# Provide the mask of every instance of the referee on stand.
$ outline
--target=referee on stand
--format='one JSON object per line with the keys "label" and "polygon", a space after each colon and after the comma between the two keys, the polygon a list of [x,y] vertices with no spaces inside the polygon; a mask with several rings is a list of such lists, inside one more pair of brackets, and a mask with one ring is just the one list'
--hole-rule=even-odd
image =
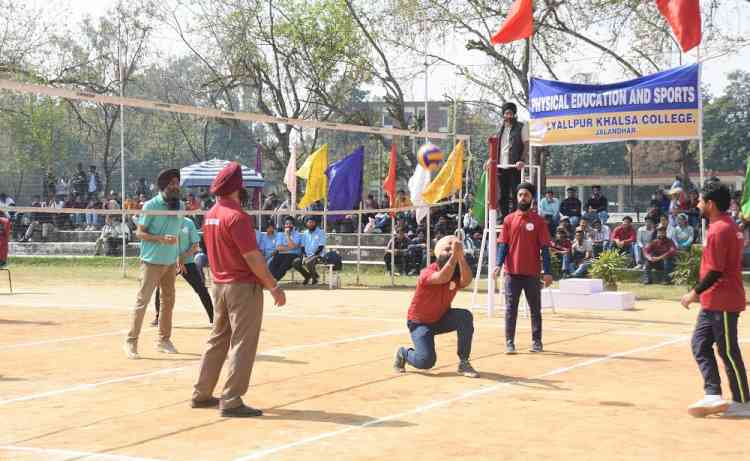
{"label": "referee on stand", "polygon": [[524,292],[531,312],[532,334],[532,345],[530,352],[543,352],[542,333],[540,265],[540,252],[543,260],[545,286],[550,286],[553,280],[551,275],[549,246],[551,239],[546,221],[531,209],[533,199],[536,190],[534,185],[524,181],[517,186],[517,210],[504,218],[495,271],[495,277],[499,275],[504,264],[506,265],[505,285],[506,307],[505,322],[506,344],[506,354],[516,354],[515,336],[518,308],[521,292]]}
{"label": "referee on stand", "polygon": [[[737,331],[740,312],[744,311],[746,302],[741,270],[743,249],[743,235],[728,213],[731,197],[728,187],[717,180],[710,180],[704,185],[698,205],[702,216],[710,220],[700,266],[699,282],[694,289],[682,297],[681,303],[687,310],[692,302],[699,301],[701,306],[692,339],[692,351],[703,378],[705,395],[703,399],[688,407],[690,416],[699,417],[720,413],[732,417],[750,417],[750,392],[748,388],[747,374],[738,343]],[[714,353],[714,344],[724,364],[732,395],[732,401],[723,400],[718,366]]]}

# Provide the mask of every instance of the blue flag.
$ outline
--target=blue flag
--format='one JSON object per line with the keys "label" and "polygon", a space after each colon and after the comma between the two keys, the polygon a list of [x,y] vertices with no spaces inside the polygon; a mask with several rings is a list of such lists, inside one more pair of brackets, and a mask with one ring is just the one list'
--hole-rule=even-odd
{"label": "blue flag", "polygon": [[[351,210],[356,209],[362,198],[363,167],[364,163],[364,147],[360,146],[354,150],[352,154],[330,165],[326,171],[328,178],[328,210]],[[329,216],[329,220],[333,222],[343,218],[343,216],[340,215],[336,216]]]}

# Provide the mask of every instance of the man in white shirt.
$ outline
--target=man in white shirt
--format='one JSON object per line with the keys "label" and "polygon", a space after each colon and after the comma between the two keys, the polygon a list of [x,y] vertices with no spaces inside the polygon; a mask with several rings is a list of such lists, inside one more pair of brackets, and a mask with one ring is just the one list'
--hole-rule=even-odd
{"label": "man in white shirt", "polygon": [[644,269],[645,265],[643,251],[653,239],[655,235],[655,223],[654,219],[650,217],[645,217],[645,225],[640,227],[637,232],[636,243],[634,250],[634,257],[637,268]]}
{"label": "man in white shirt", "polygon": [[544,199],[543,197],[539,204],[539,214],[548,222],[550,229],[550,235],[554,235],[559,222],[560,200],[554,197],[554,193],[551,189],[547,189]]}
{"label": "man in white shirt", "polygon": [[14,199],[3,192],[4,193],[0,193],[0,207],[6,207],[15,206],[15,202]]}
{"label": "man in white shirt", "polygon": [[592,224],[591,239],[593,243],[594,253],[594,257],[598,257],[601,252],[609,249],[611,243],[610,240],[610,228],[597,219]]}
{"label": "man in white shirt", "polygon": [[571,251],[571,265],[572,277],[579,278],[584,277],[587,273],[593,257],[593,244],[591,240],[587,238],[583,229],[579,227],[575,232],[575,238],[572,244]]}

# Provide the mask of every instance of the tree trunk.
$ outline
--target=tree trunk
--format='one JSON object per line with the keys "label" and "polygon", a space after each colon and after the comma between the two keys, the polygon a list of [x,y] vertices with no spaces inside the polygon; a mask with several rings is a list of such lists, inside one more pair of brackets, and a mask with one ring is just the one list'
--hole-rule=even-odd
{"label": "tree trunk", "polygon": [[680,160],[680,178],[686,191],[689,189],[690,182],[689,165],[690,167],[691,156],[689,150],[689,141],[680,141],[679,147],[680,151],[679,162]]}

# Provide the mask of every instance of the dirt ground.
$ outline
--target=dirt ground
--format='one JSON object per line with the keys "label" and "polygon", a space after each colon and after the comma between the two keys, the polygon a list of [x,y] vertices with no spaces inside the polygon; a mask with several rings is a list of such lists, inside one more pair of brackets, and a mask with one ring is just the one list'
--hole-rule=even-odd
{"label": "dirt ground", "polygon": [[[259,352],[246,402],[266,411],[261,419],[222,419],[214,409],[189,409],[191,391],[209,325],[196,296],[183,281],[179,282],[173,341],[182,354],[170,357],[154,351],[155,328],[146,327],[140,342],[141,361],[126,360],[122,348],[129,310],[135,298],[136,281],[111,278],[97,282],[15,270],[15,295],[5,294],[5,281],[0,281],[0,449],[0,460],[102,460],[397,459],[579,459],[701,459],[748,460],[750,420],[689,418],[685,407],[702,396],[702,383],[690,353],[689,339],[696,311],[686,312],[673,301],[641,301],[631,312],[546,311],[543,355],[525,353],[530,341],[529,321],[521,315],[517,343],[522,353],[512,356],[503,355],[503,319],[476,311],[472,363],[483,376],[474,380],[456,376],[455,333],[437,337],[438,361],[435,370],[394,374],[390,366],[396,346],[410,344],[404,318],[411,293],[406,290],[336,290],[299,288],[288,291],[288,306],[276,309],[267,302]],[[750,320],[741,319],[741,339],[750,340]],[[460,293],[454,305],[468,305],[470,293]],[[750,357],[750,345],[743,343],[746,360]]]}

